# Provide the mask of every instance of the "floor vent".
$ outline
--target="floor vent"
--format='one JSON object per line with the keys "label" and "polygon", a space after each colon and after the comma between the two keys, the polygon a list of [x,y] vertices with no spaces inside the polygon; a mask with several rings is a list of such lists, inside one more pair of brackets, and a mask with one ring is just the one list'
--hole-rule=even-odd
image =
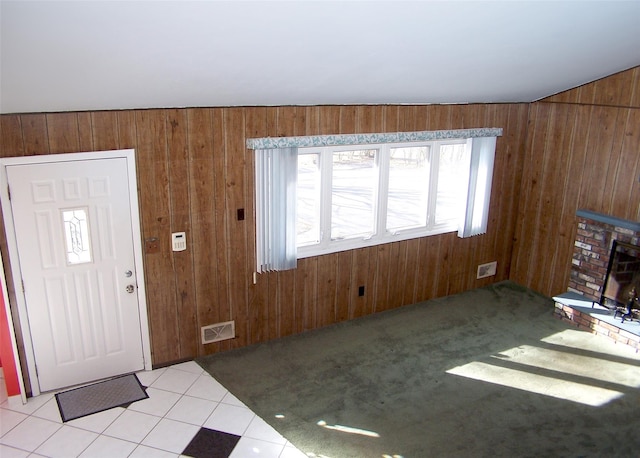
{"label": "floor vent", "polygon": [[235,338],[235,321],[229,321],[205,326],[201,328],[202,342],[204,344]]}
{"label": "floor vent", "polygon": [[488,277],[496,275],[497,262],[496,261],[488,263],[479,265],[477,271],[477,279],[485,278]]}

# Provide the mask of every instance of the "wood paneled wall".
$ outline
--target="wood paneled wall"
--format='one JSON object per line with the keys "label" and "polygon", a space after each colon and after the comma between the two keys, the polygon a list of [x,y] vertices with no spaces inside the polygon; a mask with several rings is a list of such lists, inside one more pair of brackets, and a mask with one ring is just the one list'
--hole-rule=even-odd
{"label": "wood paneled wall", "polygon": [[560,93],[541,100],[541,102],[564,103],[587,105],[597,105],[619,107],[636,108],[640,108],[640,66],[638,66],[581,86]]}
{"label": "wood paneled wall", "polygon": [[[509,278],[520,191],[525,190],[530,201],[538,196],[521,184],[527,124],[528,104],[489,104],[485,105],[267,107],[174,109],[10,115],[0,116],[0,154],[4,157],[13,156],[135,148],[143,238],[159,237],[160,253],[145,253],[144,260],[154,366],[293,334],[422,300],[450,294]],[[462,240],[452,233],[300,260],[297,270],[259,275],[256,285],[251,281],[255,266],[253,153],[245,149],[245,138],[274,136],[451,129],[501,126],[505,133],[497,142],[496,161],[488,234]],[[200,326],[235,319],[237,339],[202,346],[200,342]],[[498,261],[497,277],[476,281],[477,264]],[[170,252],[170,232],[187,231],[187,251]],[[546,116],[541,108],[533,120],[536,126]],[[239,208],[245,209],[246,220],[238,222],[236,215]],[[527,178],[537,161],[527,158]],[[549,219],[548,212],[538,211],[543,222]],[[365,286],[365,296],[358,296],[358,286]],[[572,183],[561,180],[563,186],[573,189]]]}
{"label": "wood paneled wall", "polygon": [[553,295],[566,291],[569,283],[572,252],[577,225],[575,214],[578,209],[586,209],[634,221],[640,221],[640,84],[640,66],[546,99],[530,105],[526,151],[511,279],[548,295]]}

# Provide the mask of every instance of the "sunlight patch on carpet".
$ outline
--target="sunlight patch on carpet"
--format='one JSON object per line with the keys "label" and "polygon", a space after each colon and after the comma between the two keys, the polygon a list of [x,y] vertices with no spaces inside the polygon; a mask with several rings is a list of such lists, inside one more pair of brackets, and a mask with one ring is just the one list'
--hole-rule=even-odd
{"label": "sunlight patch on carpet", "polygon": [[500,353],[492,357],[527,366],[549,370],[575,376],[636,388],[640,387],[640,367],[620,362],[607,360],[599,357],[579,355],[574,353],[542,348],[529,345],[523,345]]}
{"label": "sunlight patch on carpet", "polygon": [[449,374],[460,376],[476,380],[508,387],[596,407],[601,406],[623,396],[622,392],[541,375],[476,361],[445,371]]}
{"label": "sunlight patch on carpet", "polygon": [[375,432],[353,427],[338,425],[328,425],[325,421],[321,420],[316,423],[320,426],[326,429],[331,430],[352,434],[356,434],[365,436],[370,437],[380,437],[380,435]]}

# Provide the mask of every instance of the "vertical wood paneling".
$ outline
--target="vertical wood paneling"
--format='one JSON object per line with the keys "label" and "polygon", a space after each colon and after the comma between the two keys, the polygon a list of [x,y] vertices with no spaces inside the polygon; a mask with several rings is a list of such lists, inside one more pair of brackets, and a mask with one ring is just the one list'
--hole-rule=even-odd
{"label": "vertical wood paneling", "polygon": [[[527,104],[479,106],[342,106],[175,109],[1,116],[2,155],[135,148],[143,238],[159,237],[160,253],[145,253],[144,258],[154,365],[160,365],[287,335],[485,284],[475,280],[476,263],[496,259],[505,263],[510,261],[526,139]],[[496,153],[495,188],[492,198],[490,231],[485,235],[463,240],[453,233],[300,260],[297,270],[259,275],[255,286],[252,281],[255,259],[253,156],[245,147],[246,137],[447,129],[486,126],[505,128]],[[236,323],[237,339],[206,345],[200,344],[199,327],[233,319]],[[187,251],[174,253],[170,249],[170,232],[187,231]],[[626,137],[620,148],[629,159],[634,138]],[[508,279],[509,270],[503,267],[492,281]],[[245,208],[245,221],[237,221],[237,209]],[[606,179],[622,176],[620,167]],[[365,296],[358,296],[358,287],[365,286]],[[524,236],[525,240],[535,241],[535,236]]]}
{"label": "vertical wood paneling", "polygon": [[282,337],[294,334],[296,331],[295,323],[296,315],[296,302],[297,278],[296,271],[292,270],[279,273],[276,277],[277,285],[277,299],[278,301],[276,305],[278,315],[280,318],[278,324],[278,337]]}
{"label": "vertical wood paneling", "polygon": [[395,242],[390,244],[389,245],[389,277],[388,306],[390,308],[396,308],[403,305],[405,283],[406,279],[404,267],[406,262],[407,248],[406,242]]}
{"label": "vertical wood paneling", "polygon": [[383,118],[384,122],[384,132],[394,132],[399,131],[399,106],[385,106],[384,109],[385,113]]}
{"label": "vertical wood paneling", "polygon": [[606,107],[595,106],[592,111],[591,124],[588,129],[586,167],[582,174],[583,179],[580,197],[580,202],[587,207],[603,213],[602,205],[607,173],[610,163],[610,157],[613,139],[613,132],[617,120],[618,110]]}
{"label": "vertical wood paneling", "polygon": [[[560,230],[559,216],[562,212],[563,201],[560,197],[558,191],[564,184],[569,168],[571,157],[568,147],[571,137],[571,131],[566,128],[569,123],[568,115],[570,110],[565,106],[559,106],[552,110],[550,118],[549,134],[547,138],[542,189],[542,210],[539,218],[541,230],[541,242],[537,251],[548,253],[548,256],[538,256],[539,261],[536,266],[542,271],[552,271],[556,265],[563,269],[566,265],[565,251],[559,249],[558,243],[565,244],[567,231]],[[532,285],[535,289],[542,291],[548,291],[554,284],[553,278],[544,278],[537,278]]]}
{"label": "vertical wood paneling", "polygon": [[245,134],[244,129],[244,111],[239,108],[224,109],[224,133],[225,207],[224,216],[227,228],[226,246],[228,259],[229,273],[229,288],[228,295],[229,305],[233,313],[233,317],[236,321],[236,332],[237,338],[232,342],[232,346],[246,346],[249,342],[247,290],[249,280],[249,276],[246,270],[247,262],[247,234],[246,221],[238,221],[236,217],[237,209],[245,208],[247,199],[245,176],[246,154],[248,154],[244,143]]}
{"label": "vertical wood paneling", "polygon": [[534,253],[547,253],[547,256],[536,256],[528,268],[528,283],[538,290],[544,289],[544,285],[540,282],[536,272],[545,270],[549,268],[549,264],[553,259],[553,242],[557,233],[556,219],[558,214],[554,203],[557,199],[556,187],[559,182],[561,169],[560,162],[564,155],[554,153],[555,148],[561,144],[562,135],[564,131],[562,127],[566,122],[563,110],[540,110],[544,115],[545,126],[544,131],[544,138],[539,138],[539,143],[534,146],[539,153],[535,159],[537,167],[535,179],[538,183],[536,191],[531,197],[531,202],[537,202],[537,209],[535,216],[540,232],[540,236],[532,240]]}
{"label": "vertical wood paneling", "polygon": [[23,130],[21,124],[21,117],[17,115],[4,115],[0,117],[0,154],[4,157],[15,157],[24,155]]}
{"label": "vertical wood paneling", "polygon": [[337,253],[337,270],[336,293],[336,321],[340,322],[349,319],[350,302],[351,294],[351,287],[352,283],[351,278],[353,272],[352,269],[352,265],[353,251],[345,251]]}
{"label": "vertical wood paneling", "polygon": [[321,135],[325,135],[340,132],[340,106],[330,106],[328,107],[323,107],[320,116],[319,126]]}
{"label": "vertical wood paneling", "polygon": [[640,67],[635,67],[610,76],[546,98],[540,102],[567,103],[590,105],[601,105],[621,107],[640,107]]}
{"label": "vertical wood paneling", "polygon": [[305,107],[305,135],[321,135],[320,116],[321,111],[319,107]]}
{"label": "vertical wood paneling", "polygon": [[[519,211],[519,223],[516,232],[516,245],[513,256],[511,278],[549,295],[565,291],[568,285],[576,226],[575,213],[578,209],[586,209],[633,221],[639,221],[640,184],[637,179],[640,174],[640,104],[635,95],[640,91],[640,73],[637,67],[618,74],[532,104],[527,139],[526,163],[523,174]],[[529,184],[542,178],[543,190],[538,197],[532,193]],[[540,113],[548,113],[548,124],[540,117]],[[543,144],[537,140],[542,137],[547,138]]]}
{"label": "vertical wood paneling", "polygon": [[318,267],[317,258],[306,258],[298,261],[298,265],[296,273],[296,286],[295,331],[297,333],[316,328],[316,318],[318,310],[317,292],[318,278]]}
{"label": "vertical wood paneling", "polygon": [[[432,108],[433,114],[430,118],[432,123],[429,127],[430,130],[442,130],[450,128],[459,128],[459,124],[453,120],[451,114],[453,110],[451,105],[434,105],[430,107]],[[464,111],[465,107],[464,106],[459,109]],[[456,113],[460,113],[462,111],[456,110]]]}
{"label": "vertical wood paneling", "polygon": [[440,280],[438,276],[442,274],[443,278],[446,278],[447,272],[442,272],[441,266],[440,243],[442,236],[436,236],[434,237],[428,237],[420,239],[420,252],[419,259],[421,262],[417,271],[417,280],[416,284],[418,291],[416,301],[422,301],[437,297],[437,285]]}
{"label": "vertical wood paneling", "polygon": [[629,106],[638,108],[640,105],[640,65],[631,70],[632,74],[630,86],[624,89],[631,94]]}
{"label": "vertical wood paneling", "polygon": [[[555,243],[554,250],[553,275],[547,276],[547,291],[564,291],[568,283],[569,271],[568,267],[571,263],[576,228],[575,223],[575,211],[577,204],[579,189],[574,178],[574,173],[580,163],[581,154],[576,154],[584,138],[577,135],[575,126],[580,125],[579,106],[574,105],[567,105],[564,138],[562,144],[553,147],[563,156],[564,168],[558,183],[553,189],[558,192],[559,188],[561,196],[557,199],[560,203],[555,216],[559,219],[551,223],[558,227],[554,238]],[[580,110],[584,113],[585,119],[588,114],[587,110]]]}
{"label": "vertical wood paneling", "polygon": [[77,120],[78,126],[78,132],[79,150],[87,152],[96,151],[93,140],[93,134],[92,117],[90,112],[82,112],[78,114]]}
{"label": "vertical wood paneling", "polygon": [[[520,194],[520,202],[518,214],[516,242],[516,251],[523,247],[523,251],[534,243],[533,232],[527,228],[530,219],[534,221],[538,216],[539,207],[537,195],[539,194],[538,185],[541,173],[539,167],[543,155],[540,145],[544,144],[548,127],[548,112],[543,105],[535,105],[530,108],[529,119],[529,133],[527,143],[528,154],[524,166],[527,173],[523,176]],[[513,263],[512,278],[518,278],[520,282],[527,284],[530,279],[530,269],[524,257],[519,257]],[[534,216],[529,218],[527,212],[531,212]],[[532,249],[527,252],[536,252]]]}
{"label": "vertical wood paneling", "polygon": [[609,158],[609,162],[606,171],[606,175],[601,195],[599,197],[601,211],[606,214],[611,214],[612,208],[611,191],[615,189],[618,185],[618,171],[621,166],[622,154],[622,145],[625,139],[626,122],[629,116],[629,111],[618,109],[615,114],[616,119],[611,132],[611,144]]}
{"label": "vertical wood paneling", "polygon": [[[275,275],[268,274],[261,276],[260,281],[249,287],[248,311],[249,315],[249,334],[251,343],[262,341],[277,337],[277,311],[275,307],[277,303],[277,297],[270,298],[270,291],[277,292]],[[267,117],[265,108],[251,108],[246,110],[245,124],[248,137],[262,137],[267,136]],[[246,224],[249,228],[255,226],[253,199],[249,198],[255,194],[253,181],[247,177],[248,191],[247,207],[245,211]],[[247,253],[255,253],[255,237],[248,237],[247,244]],[[253,172],[254,166],[253,152],[247,152],[247,163],[251,164],[245,170]],[[252,256],[247,256],[247,262],[246,271],[250,272],[255,270]]]}
{"label": "vertical wood paneling", "polygon": [[594,103],[600,105],[605,105],[630,106],[632,93],[628,90],[633,80],[633,71],[624,71],[598,81],[594,84],[595,88],[595,92]]}
{"label": "vertical wood paneling", "polygon": [[96,151],[102,151],[114,149],[119,149],[117,113],[113,112],[102,111],[100,112],[90,113],[90,120],[92,128],[92,142],[93,146]]}
{"label": "vertical wood paneling", "polygon": [[[171,230],[170,221],[170,202],[168,153],[166,143],[165,114],[163,110],[144,110],[135,113],[137,140],[137,166],[141,184],[139,194],[140,206],[147,210],[142,212],[143,238],[157,237],[160,241],[158,253],[148,254],[145,258],[145,276],[147,284],[147,300],[154,306],[149,318],[152,337],[152,352],[154,361],[180,360],[181,356],[180,348],[181,344],[177,315],[176,293],[169,238]],[[172,284],[171,290],[167,291],[163,285],[167,283]]]}
{"label": "vertical wood paneling", "polygon": [[22,135],[24,144],[24,151],[25,155],[30,155],[49,154],[49,141],[47,129],[47,122],[45,114],[33,114],[31,115],[25,115],[21,116]]}
{"label": "vertical wood paneling", "polygon": [[[186,110],[166,110],[165,128],[167,133],[167,142],[169,191],[170,207],[169,211],[171,233],[178,232],[185,232],[188,246],[192,243],[191,236],[192,232],[190,210],[190,172],[188,142],[188,119]],[[193,250],[186,250],[172,253],[171,259],[173,266],[175,289],[176,317],[180,343],[180,359],[188,358],[198,352],[200,338],[197,317],[193,255]]]}
{"label": "vertical wood paneling", "polygon": [[[545,270],[554,271],[557,267],[561,272],[570,261],[566,256],[567,252],[566,247],[568,239],[568,232],[562,229],[562,223],[559,216],[563,214],[564,201],[556,196],[559,188],[563,188],[567,183],[566,178],[568,174],[572,156],[570,149],[572,138],[572,132],[568,128],[571,112],[571,105],[557,106],[552,118],[552,131],[549,137],[550,142],[547,147],[557,152],[549,156],[553,164],[551,172],[545,176],[545,187],[544,198],[548,205],[548,210],[544,215],[546,219],[541,219],[541,224],[550,228],[547,234],[548,239],[545,248],[550,255],[543,257]],[[555,289],[559,283],[557,277],[543,278],[537,289],[549,291]]]}
{"label": "vertical wood paneling", "polygon": [[56,153],[68,153],[81,151],[78,130],[78,113],[61,113],[59,114],[52,114],[46,115],[47,136],[49,145],[49,152],[53,154]]}
{"label": "vertical wood paneling", "polygon": [[[211,110],[211,121],[210,128],[213,141],[212,148],[212,188],[208,190],[204,189],[208,194],[211,200],[214,213],[212,220],[212,231],[205,235],[215,246],[215,261],[209,261],[214,267],[212,274],[216,283],[216,295],[212,297],[212,306],[214,310],[215,320],[208,322],[210,324],[232,320],[234,316],[229,297],[229,293],[231,282],[231,274],[229,266],[229,253],[227,247],[229,232],[226,222],[227,217],[226,210],[226,177],[225,173],[226,165],[225,143],[226,139],[224,109],[216,108]],[[207,353],[225,350],[231,348],[231,341],[223,341],[208,346]]]}
{"label": "vertical wood paneling", "polygon": [[[450,253],[449,276],[448,282],[449,282],[448,294],[455,294],[464,290],[467,277],[468,261],[473,258],[474,254],[473,252],[474,242],[473,238],[462,238],[457,240],[457,243],[451,245]],[[485,234],[485,238],[488,239],[488,238]]]}
{"label": "vertical wood paneling", "polygon": [[317,327],[327,326],[336,322],[336,296],[337,266],[337,255],[331,254],[332,255],[321,256],[317,258],[317,270],[318,280],[317,301],[318,305],[317,314]]}
{"label": "vertical wood paneling", "polygon": [[640,221],[640,186],[638,186],[640,163],[640,109],[627,111],[619,164],[615,179],[615,186],[611,195],[611,201],[610,206],[612,214],[621,215],[626,219]]}
{"label": "vertical wood paneling", "polygon": [[341,106],[339,111],[340,113],[339,123],[340,133],[352,133],[356,132],[356,117],[357,107],[353,106]]}
{"label": "vertical wood paneling", "polygon": [[[360,317],[371,313],[370,308],[374,291],[373,284],[369,284],[369,274],[371,267],[370,262],[371,252],[369,248],[358,249],[353,251],[352,264],[352,270],[350,290],[351,292],[349,312],[349,319]],[[360,297],[359,292],[360,287],[364,287],[364,294]]]}
{"label": "vertical wood paneling", "polygon": [[418,260],[421,239],[411,239],[406,242],[407,248],[407,254],[403,270],[405,281],[402,303],[405,304],[413,304],[416,300],[416,288],[421,279],[417,278],[417,272],[419,272],[419,258]]}
{"label": "vertical wood paneling", "polygon": [[[527,119],[529,107],[524,104],[510,107],[507,116],[506,129],[497,149],[501,153],[497,162],[497,170],[502,172],[503,180],[502,186],[494,188],[492,200],[499,209],[500,219],[498,223],[494,228],[496,232],[496,240],[494,253],[502,257],[497,266],[498,276],[508,278],[510,274],[511,264],[511,256],[514,250],[515,237],[508,237],[503,235],[504,228],[516,227],[518,212],[518,205],[520,197],[520,187],[524,163],[524,146],[526,139]],[[495,200],[493,196],[502,196]]]}
{"label": "vertical wood paneling", "polygon": [[390,309],[389,296],[390,260],[390,245],[388,244],[376,246],[375,254],[376,260],[376,272],[375,295],[374,294],[375,300],[373,307],[374,312],[378,312]]}
{"label": "vertical wood paneling", "polygon": [[[193,282],[197,316],[196,321],[199,327],[220,322],[217,293],[219,281],[216,270],[218,256],[214,234],[216,234],[216,218],[214,208],[214,182],[212,112],[208,109],[188,109],[186,113],[187,130],[189,207],[191,230],[188,235],[193,261]],[[208,349],[204,347],[199,340],[198,354],[206,353]],[[219,347],[219,344],[212,344],[208,347]]]}
{"label": "vertical wood paneling", "polygon": [[118,148],[127,149],[137,148],[137,134],[136,111],[122,111],[116,113],[117,117],[118,133]]}

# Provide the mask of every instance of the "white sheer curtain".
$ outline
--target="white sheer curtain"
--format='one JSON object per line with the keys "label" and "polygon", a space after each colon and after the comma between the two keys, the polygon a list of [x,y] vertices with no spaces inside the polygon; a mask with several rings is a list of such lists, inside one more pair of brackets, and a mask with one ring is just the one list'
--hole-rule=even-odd
{"label": "white sheer curtain", "polygon": [[477,137],[469,140],[471,147],[468,187],[464,211],[459,226],[458,237],[468,237],[486,233],[490,200],[496,141],[496,137]]}
{"label": "white sheer curtain", "polygon": [[257,272],[286,270],[295,268],[297,264],[296,241],[296,214],[297,160],[298,152],[296,146],[287,148],[261,149],[255,150],[256,172],[256,242]]}

